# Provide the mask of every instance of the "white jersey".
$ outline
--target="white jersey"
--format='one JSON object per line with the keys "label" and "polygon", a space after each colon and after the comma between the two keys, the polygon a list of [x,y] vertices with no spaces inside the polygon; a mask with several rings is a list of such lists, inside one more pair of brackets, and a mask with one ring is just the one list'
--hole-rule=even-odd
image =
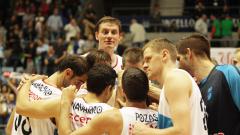
{"label": "white jersey", "polygon": [[74,130],[81,127],[86,125],[92,118],[101,113],[107,110],[113,109],[112,108],[112,107],[105,103],[86,103],[84,99],[82,98],[75,98],[71,107],[70,117],[72,122],[72,126]]}
{"label": "white jersey", "polygon": [[[12,135],[53,135],[56,127],[51,121],[50,119],[36,119],[23,116],[19,114],[15,113],[14,119],[14,123],[12,129]],[[61,96],[62,92],[61,90],[57,88],[52,86],[45,83],[41,80],[37,80],[33,82],[30,88],[30,91],[29,96],[30,100],[42,100],[55,98]]]}
{"label": "white jersey", "polygon": [[158,115],[157,111],[156,111],[149,109],[144,109],[132,107],[124,107],[120,109],[120,111],[122,116],[123,122],[123,126],[122,130],[121,135],[128,135],[132,133],[132,127],[136,122],[140,122],[145,124],[153,128],[156,128],[157,126],[157,122],[158,120],[157,115]]}
{"label": "white jersey", "polygon": [[116,62],[113,66],[112,64],[112,68],[118,73],[121,69],[122,71],[122,57],[116,54],[115,53],[116,58]]}
{"label": "white jersey", "polygon": [[[206,135],[208,134],[207,129],[207,121],[206,116],[207,118],[206,108],[204,102],[203,102],[199,87],[191,76],[190,74],[183,70],[179,69],[174,69],[183,72],[188,75],[192,82],[192,93],[190,97],[190,102],[191,120],[191,135]],[[158,112],[159,110],[158,119],[158,126],[161,130],[162,129],[174,126],[173,125],[171,117],[171,111],[168,103],[165,96],[165,90],[163,85],[163,88],[161,92],[159,101],[159,105]]]}

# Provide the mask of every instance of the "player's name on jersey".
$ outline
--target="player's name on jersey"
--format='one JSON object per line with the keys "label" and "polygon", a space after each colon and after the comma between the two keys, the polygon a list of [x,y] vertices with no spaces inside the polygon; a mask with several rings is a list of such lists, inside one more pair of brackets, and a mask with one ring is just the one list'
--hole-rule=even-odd
{"label": "player's name on jersey", "polygon": [[136,122],[137,121],[149,123],[150,122],[157,121],[158,119],[156,114],[145,114],[135,113]]}
{"label": "player's name on jersey", "polygon": [[102,112],[103,111],[103,107],[99,105],[100,106],[95,105],[97,106],[86,106],[83,104],[77,102],[73,102],[72,107],[72,109],[76,111],[76,110],[79,111],[90,114],[96,114],[97,112],[97,114]]}
{"label": "player's name on jersey", "polygon": [[32,85],[35,89],[37,89],[41,92],[46,96],[52,95],[53,92],[52,91],[49,87],[49,86],[43,84],[39,82],[33,82]]}

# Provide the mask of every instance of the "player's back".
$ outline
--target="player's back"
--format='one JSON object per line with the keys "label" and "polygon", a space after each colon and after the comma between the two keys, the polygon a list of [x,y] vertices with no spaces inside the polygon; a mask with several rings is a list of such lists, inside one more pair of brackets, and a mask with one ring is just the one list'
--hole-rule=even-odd
{"label": "player's back", "polygon": [[127,135],[132,132],[131,131],[133,124],[137,123],[135,122],[140,122],[150,126],[150,127],[155,128],[157,127],[157,123],[158,119],[157,116],[157,112],[153,110],[149,109],[145,109],[133,107],[124,107],[120,109],[120,111],[122,116],[123,122],[123,127],[121,135]]}
{"label": "player's back", "polygon": [[113,108],[109,105],[105,103],[88,103],[83,99],[85,98],[76,97],[78,98],[75,98],[71,107],[70,118],[71,116],[72,125],[74,128],[75,129],[79,128],[87,124],[92,118],[101,113],[107,110],[109,110]]}

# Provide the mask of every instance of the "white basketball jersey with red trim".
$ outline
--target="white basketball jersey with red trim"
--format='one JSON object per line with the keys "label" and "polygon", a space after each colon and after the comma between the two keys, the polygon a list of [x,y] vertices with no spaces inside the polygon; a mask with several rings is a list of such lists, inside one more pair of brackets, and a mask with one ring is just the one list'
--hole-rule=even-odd
{"label": "white basketball jersey with red trim", "polygon": [[81,127],[86,125],[92,118],[101,113],[107,110],[114,108],[105,103],[86,103],[84,99],[82,98],[75,98],[71,107],[70,117],[72,122],[72,126],[74,130]]}
{"label": "white basketball jersey with red trim", "polygon": [[[15,113],[13,126],[12,129],[12,135],[53,135],[56,127],[51,121],[50,119],[36,119],[23,116],[19,114]],[[61,90],[55,87],[49,85],[45,83],[41,80],[37,80],[33,82],[30,88],[30,91],[29,96],[30,100],[44,100],[49,99],[56,98],[61,96],[62,92]],[[50,111],[52,110],[47,110]]]}
{"label": "white basketball jersey with red trim", "polygon": [[140,122],[146,124],[144,125],[149,125],[150,127],[155,128],[157,127],[157,122],[158,120],[157,115],[158,115],[157,111],[156,111],[149,109],[144,109],[132,107],[124,107],[120,109],[120,111],[122,115],[123,123],[123,127],[121,135],[131,135],[132,131],[132,127],[136,122]]}
{"label": "white basketball jersey with red trim", "polygon": [[[192,93],[189,100],[190,101],[191,123],[191,135],[206,135],[208,134],[207,129],[207,117],[206,108],[201,95],[199,88],[194,80],[191,76],[190,74],[183,70],[179,69],[173,69],[178,71],[183,72],[188,75],[191,80],[192,84]],[[170,108],[165,96],[165,90],[163,85],[163,88],[161,92],[159,101],[159,105],[158,112],[159,110],[158,119],[158,128],[162,129],[172,127],[173,125]]]}

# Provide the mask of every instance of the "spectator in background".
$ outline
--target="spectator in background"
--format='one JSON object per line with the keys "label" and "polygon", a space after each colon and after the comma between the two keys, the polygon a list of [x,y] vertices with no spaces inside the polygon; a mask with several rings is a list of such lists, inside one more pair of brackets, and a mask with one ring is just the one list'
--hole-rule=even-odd
{"label": "spectator in background", "polygon": [[34,66],[35,68],[35,64],[36,48],[35,43],[34,41],[30,41],[30,43],[25,47],[24,52],[24,59],[25,57],[24,62],[24,66],[25,72],[30,74],[35,73]]}
{"label": "spectator in background", "polygon": [[57,40],[56,45],[55,43],[54,47],[56,58],[56,64],[58,64],[64,59],[67,54],[67,46],[64,42],[63,38],[61,37],[60,36]]}
{"label": "spectator in background", "polygon": [[77,36],[78,43],[78,47],[77,54],[81,54],[85,53],[84,51],[85,43],[86,45],[86,40],[84,39],[83,38],[81,34],[79,33]]}
{"label": "spectator in background", "polygon": [[37,34],[35,29],[34,28],[33,20],[29,20],[27,23],[27,25],[24,29],[23,27],[23,39],[27,42],[35,40]]}
{"label": "spectator in background", "polygon": [[143,44],[146,39],[145,35],[146,37],[146,34],[145,29],[143,25],[139,23],[138,22],[136,19],[132,19],[131,21],[130,30],[133,40],[133,47],[138,47],[142,48]]}
{"label": "spectator in background", "polygon": [[82,24],[83,22],[84,28],[84,36],[87,38],[90,34],[94,35],[95,24],[97,20],[96,12],[95,11],[93,7],[93,4],[92,3],[88,3],[85,10],[84,9]]}
{"label": "spectator in background", "polygon": [[36,55],[35,59],[36,67],[36,73],[38,74],[42,74],[44,70],[43,69],[42,67],[44,67],[44,60],[46,56],[48,49],[48,42],[47,44],[46,39],[39,39],[37,42],[38,45],[36,49]]}
{"label": "spectator in background", "polygon": [[222,39],[225,40],[221,43],[223,43],[222,46],[229,47],[232,45],[231,39],[232,40],[233,27],[233,23],[231,18],[230,15],[226,14],[228,15],[225,15],[225,18],[221,21],[222,35]]}
{"label": "spectator in background", "polygon": [[56,40],[56,38],[60,36],[60,33],[63,26],[63,22],[62,21],[61,16],[60,16],[57,8],[55,8],[52,15],[51,14],[47,21],[47,26],[49,29],[51,38],[49,39],[53,40],[51,41]]}
{"label": "spectator in background", "polygon": [[199,17],[195,24],[194,29],[195,27],[195,31],[200,33],[204,35],[205,36],[209,35],[208,34],[208,31],[207,18],[206,14],[202,14],[201,17]]}
{"label": "spectator in background", "polygon": [[33,21],[35,17],[35,16],[34,12],[31,12],[31,9],[27,7],[26,9],[26,13],[24,15],[22,21],[23,21],[22,25],[23,23],[23,27],[27,27],[25,26],[27,25],[29,21]]}
{"label": "spectator in background", "polygon": [[48,52],[46,57],[44,61],[44,62],[46,69],[46,74],[49,76],[53,74],[56,70],[56,58],[55,51],[53,47],[54,46],[49,46]]}
{"label": "spectator in background", "polygon": [[78,43],[75,37],[71,37],[69,42],[66,43],[68,43],[67,46],[67,54],[76,54],[78,49],[79,48]]}
{"label": "spectator in background", "polygon": [[35,18],[35,29],[37,33],[37,36],[38,38],[42,37],[42,36],[44,32],[43,31],[43,27],[45,19],[43,15],[42,15],[40,11],[38,11],[38,13],[36,17]]}
{"label": "spectator in background", "polygon": [[221,13],[225,15],[230,13],[230,9],[228,4],[225,2],[223,6],[223,13]]}
{"label": "spectator in background", "polygon": [[18,66],[21,66],[21,55],[23,51],[20,43],[20,35],[22,31],[21,30],[17,24],[16,26],[15,24],[14,29],[10,35],[12,36],[10,37],[8,47],[11,48],[12,52],[11,53],[10,58],[8,62],[8,66],[9,65],[13,66],[13,70],[16,71]]}
{"label": "spectator in background", "polygon": [[211,29],[211,36],[210,34],[211,39],[213,39],[213,41],[212,41],[211,42],[211,46],[214,47],[220,47],[220,42],[218,41],[214,41],[215,40],[219,40],[221,37],[221,24],[219,19],[218,18],[217,19],[215,15],[211,15],[210,18],[212,22]]}
{"label": "spectator in background", "polygon": [[237,48],[235,51],[233,60],[233,64],[239,68],[240,68],[240,48]]}
{"label": "spectator in background", "polygon": [[160,1],[155,1],[155,2],[151,8],[151,12],[150,13],[152,17],[156,20],[160,18],[161,15],[160,10],[160,6],[158,2]]}
{"label": "spectator in background", "polygon": [[200,16],[205,13],[205,7],[203,3],[201,2],[203,1],[197,1],[196,5],[195,6],[195,12],[196,18],[202,17]]}
{"label": "spectator in background", "polygon": [[85,43],[84,52],[87,52],[92,49],[96,47],[96,43],[94,39],[94,36],[90,34],[90,36],[89,34]]}
{"label": "spectator in background", "polygon": [[48,0],[41,0],[40,10],[43,16],[46,16],[44,17],[48,16],[49,10],[50,9],[49,4],[47,1]]}
{"label": "spectator in background", "polygon": [[7,31],[3,24],[2,23],[1,19],[0,21],[0,35],[2,39],[2,41],[5,45],[6,41]]}
{"label": "spectator in background", "polygon": [[66,42],[69,42],[72,37],[76,38],[79,33],[80,33],[80,29],[78,25],[77,24],[76,20],[73,18],[72,18],[69,23],[64,26],[64,30],[66,33]]}

